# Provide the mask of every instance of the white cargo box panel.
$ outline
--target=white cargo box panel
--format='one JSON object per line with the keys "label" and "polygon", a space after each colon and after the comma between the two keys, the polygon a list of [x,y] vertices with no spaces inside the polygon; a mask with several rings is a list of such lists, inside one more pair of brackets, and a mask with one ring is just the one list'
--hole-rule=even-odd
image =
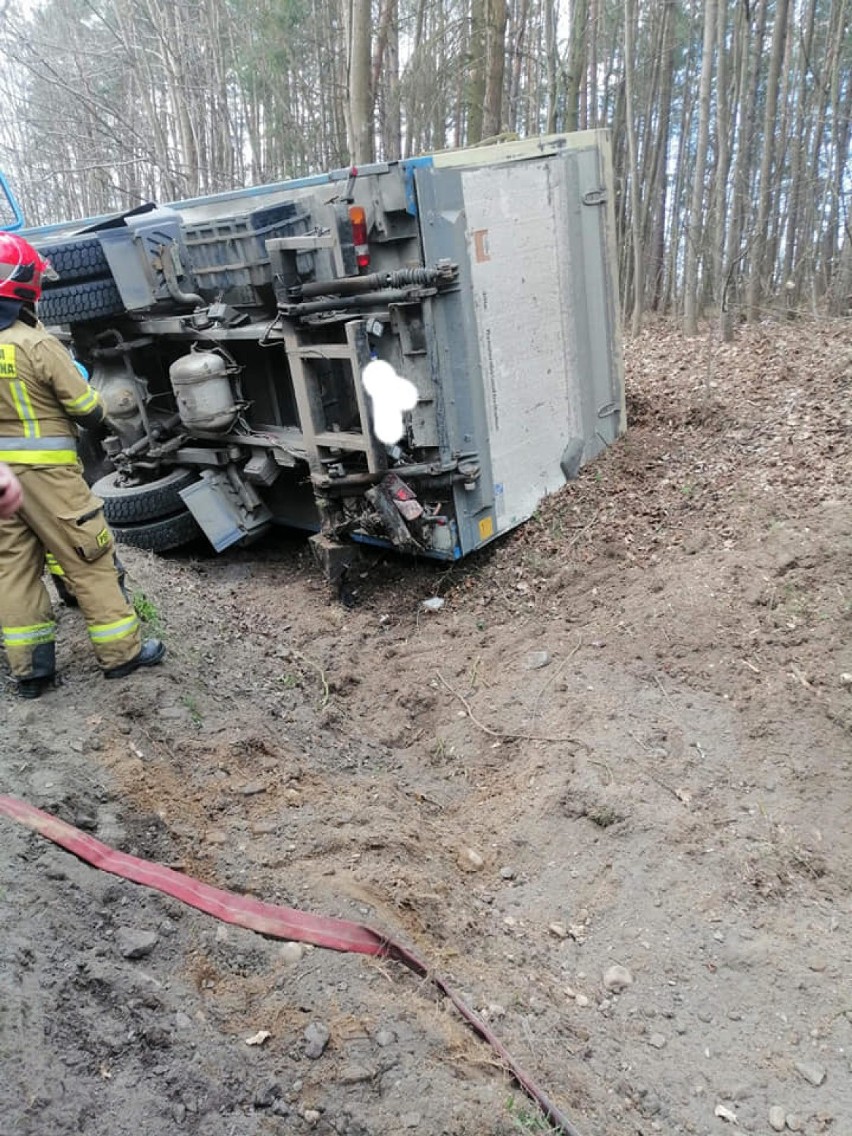
{"label": "white cargo box panel", "polygon": [[443,394],[447,440],[454,453],[474,449],[482,468],[481,492],[456,493],[460,548],[465,552],[528,518],[540,503],[620,435],[625,427],[623,367],[619,324],[609,139],[605,132],[586,132],[486,148],[472,157],[470,152],[434,156],[433,165],[417,171],[418,199],[426,262],[444,255],[460,263],[459,313],[454,318],[445,302],[435,306],[437,342],[433,345]]}

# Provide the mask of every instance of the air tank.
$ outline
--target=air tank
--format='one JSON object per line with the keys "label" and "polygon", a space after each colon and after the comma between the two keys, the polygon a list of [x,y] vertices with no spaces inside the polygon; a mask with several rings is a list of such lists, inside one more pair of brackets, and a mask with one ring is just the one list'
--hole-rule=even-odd
{"label": "air tank", "polygon": [[176,397],[178,412],[183,423],[190,432],[207,434],[227,432],[235,422],[238,414],[225,360],[215,352],[193,352],[180,358],[170,366],[169,373],[172,386]]}

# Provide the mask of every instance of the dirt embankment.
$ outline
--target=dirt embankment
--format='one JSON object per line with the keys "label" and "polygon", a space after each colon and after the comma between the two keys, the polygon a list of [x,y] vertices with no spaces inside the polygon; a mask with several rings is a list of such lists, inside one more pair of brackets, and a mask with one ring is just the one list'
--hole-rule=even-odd
{"label": "dirt embankment", "polygon": [[[450,571],[385,557],[366,565],[352,611],[332,601],[300,541],[279,537],[252,551],[155,559],[128,551],[132,585],[150,599],[171,652],[164,667],[115,684],[100,680],[75,612],[61,611],[62,686],[34,705],[0,694],[0,786],[113,844],[216,885],[290,906],[365,922],[410,944],[469,1001],[584,1136],[852,1131],[852,589],[852,330],[848,322],[745,328],[734,346],[682,338],[662,325],[627,343],[630,433],[511,537]],[[546,1131],[539,1114],[437,990],[395,963],[283,944],[216,921],[167,898],[98,872],[0,817],[0,1128],[5,1136],[149,1136],[289,1133],[454,1136]],[[446,601],[436,613],[421,607],[433,595]]]}

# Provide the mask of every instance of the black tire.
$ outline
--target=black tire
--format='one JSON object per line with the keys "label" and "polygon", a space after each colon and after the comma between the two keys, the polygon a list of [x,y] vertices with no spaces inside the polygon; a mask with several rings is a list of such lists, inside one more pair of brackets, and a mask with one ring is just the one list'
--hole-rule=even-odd
{"label": "black tire", "polygon": [[[61,287],[66,284],[78,280],[89,280],[101,277],[111,277],[111,272],[99,239],[95,235],[70,239],[54,244],[41,245],[38,251],[51,262],[52,266],[60,278],[56,286]],[[48,291],[53,286],[48,284]]]}
{"label": "black tire", "polygon": [[79,429],[77,447],[79,457],[83,465],[84,478],[90,487],[97,481],[114,470],[114,466],[104,450],[101,439],[108,431],[103,426],[93,430]]}
{"label": "black tire", "polygon": [[192,542],[203,534],[189,510],[174,516],[146,523],[126,526],[110,525],[117,542],[153,552],[164,552]]}
{"label": "black tire", "polygon": [[186,505],[179,492],[197,480],[197,474],[192,470],[178,467],[163,477],[141,485],[124,487],[119,482],[119,473],[114,471],[98,479],[92,486],[93,493],[104,500],[104,514],[109,524],[127,525],[149,520],[163,519],[177,513],[186,511]]}
{"label": "black tire", "polygon": [[38,304],[38,317],[46,324],[82,323],[108,317],[125,311],[124,305],[115,282],[111,279],[89,281],[74,285],[45,290]]}

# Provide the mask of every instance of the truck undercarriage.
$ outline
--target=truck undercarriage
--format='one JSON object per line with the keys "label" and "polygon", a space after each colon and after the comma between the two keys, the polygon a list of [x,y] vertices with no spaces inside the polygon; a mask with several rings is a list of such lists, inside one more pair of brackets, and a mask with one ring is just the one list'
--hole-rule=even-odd
{"label": "truck undercarriage", "polygon": [[[254,540],[275,523],[307,529],[330,577],[338,575],[360,541],[434,557],[457,559],[528,517],[539,502],[624,429],[624,400],[616,308],[606,139],[591,133],[502,146],[441,162],[438,157],[346,171],[159,208],[152,205],[84,225],[25,233],[52,261],[60,279],[45,291],[39,313],[45,323],[63,326],[73,354],[86,366],[107,410],[108,431],[82,445],[84,464],[119,540],[161,552],[204,534],[217,551]],[[395,441],[380,441],[363,373],[377,359],[414,384],[416,397]]]}

